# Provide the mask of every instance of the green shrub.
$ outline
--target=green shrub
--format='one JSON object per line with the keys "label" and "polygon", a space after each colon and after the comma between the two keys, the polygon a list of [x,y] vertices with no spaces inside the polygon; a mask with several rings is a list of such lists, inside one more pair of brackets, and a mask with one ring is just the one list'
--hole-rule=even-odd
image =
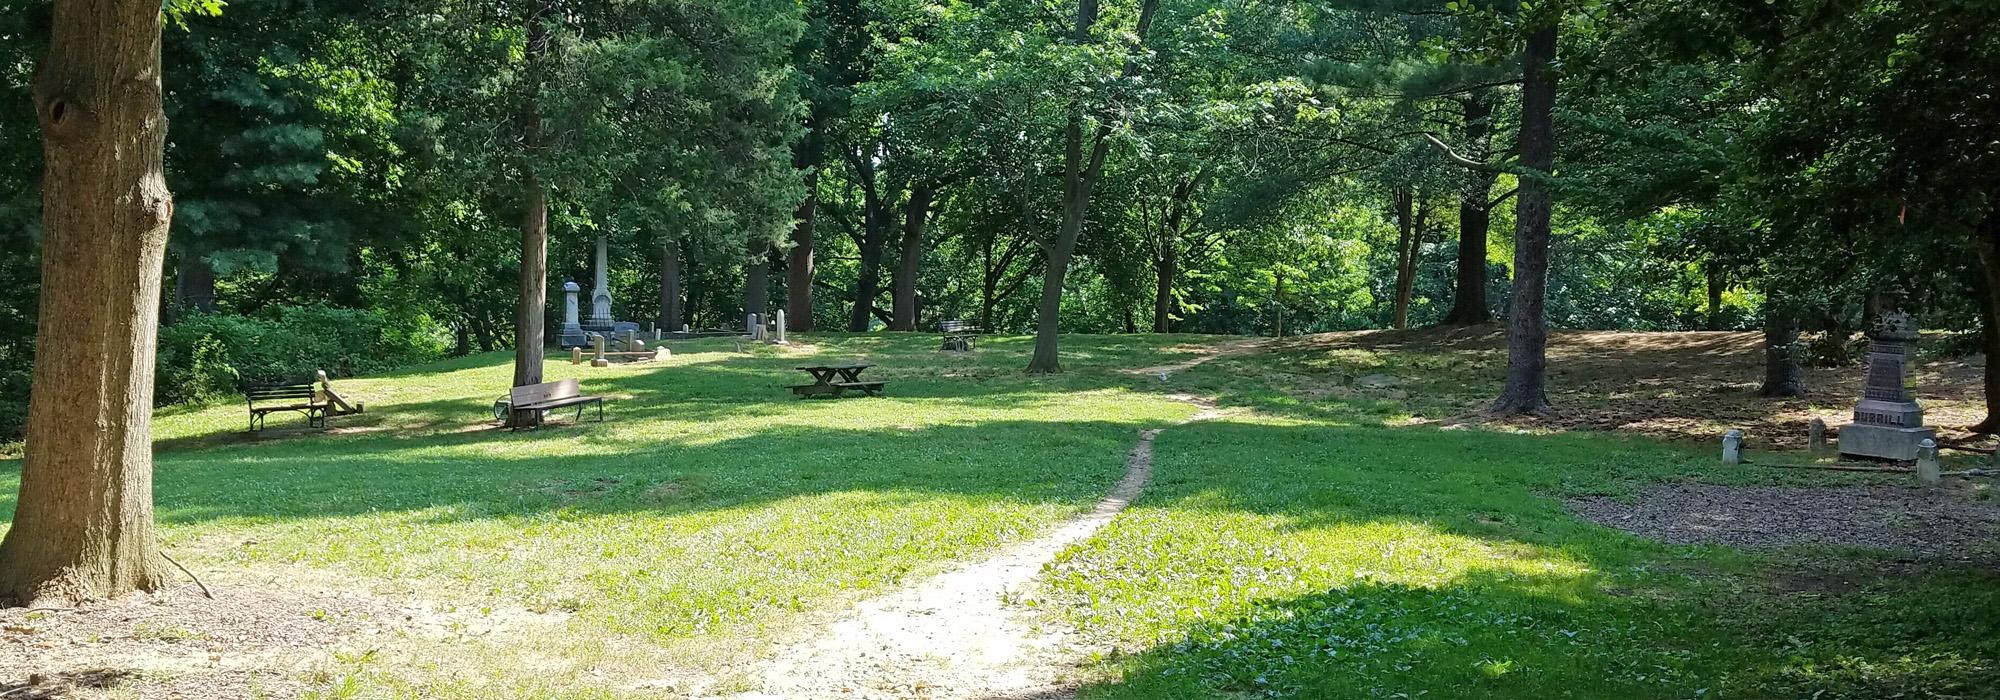
{"label": "green shrub", "polygon": [[236,393],[239,382],[309,379],[317,369],[336,377],[377,372],[441,356],[442,340],[424,318],[400,319],[395,323],[378,311],[313,305],[273,307],[258,315],[196,314],[162,329],[159,341],[155,402],[161,404],[182,403]]}

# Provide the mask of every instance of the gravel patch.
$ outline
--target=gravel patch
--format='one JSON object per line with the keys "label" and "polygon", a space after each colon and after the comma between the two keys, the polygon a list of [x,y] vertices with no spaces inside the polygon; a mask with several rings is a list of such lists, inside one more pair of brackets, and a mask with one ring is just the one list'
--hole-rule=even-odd
{"label": "gravel patch", "polygon": [[1806,545],[1845,546],[1955,559],[1990,558],[2000,554],[2000,502],[1974,500],[1948,490],[1877,486],[1803,487],[1748,487],[1695,484],[1665,484],[1648,487],[1628,503],[1604,497],[1570,499],[1567,503],[1575,513],[1600,524],[1676,544],[1715,543],[1754,549]]}

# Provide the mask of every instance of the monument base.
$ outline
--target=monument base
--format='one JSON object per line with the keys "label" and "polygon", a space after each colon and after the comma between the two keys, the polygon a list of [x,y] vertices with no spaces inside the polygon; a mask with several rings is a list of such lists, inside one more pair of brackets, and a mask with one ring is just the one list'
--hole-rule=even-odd
{"label": "monument base", "polygon": [[579,347],[588,348],[592,345],[588,335],[580,326],[566,326],[560,330],[558,337],[558,348],[566,350]]}
{"label": "monument base", "polygon": [[1838,450],[1841,455],[1906,461],[1915,460],[1919,452],[1919,443],[1926,439],[1936,439],[1935,429],[1927,427],[1904,428],[1867,424],[1851,423],[1841,427],[1838,436]]}

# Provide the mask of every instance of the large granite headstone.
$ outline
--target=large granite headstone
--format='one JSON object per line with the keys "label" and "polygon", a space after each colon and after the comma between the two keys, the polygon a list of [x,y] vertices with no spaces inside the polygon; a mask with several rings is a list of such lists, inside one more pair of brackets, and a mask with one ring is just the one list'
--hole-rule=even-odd
{"label": "large granite headstone", "polygon": [[1900,310],[1887,310],[1868,335],[1870,341],[1863,397],[1855,408],[1853,421],[1840,429],[1838,441],[1840,455],[1898,460],[1914,460],[1919,456],[1921,443],[1937,438],[1934,430],[1923,426],[1923,411],[1910,395],[1905,385],[1906,371],[1919,333],[1912,319]]}
{"label": "large granite headstone", "polygon": [[565,296],[564,321],[558,336],[558,347],[564,349],[579,348],[589,344],[589,339],[579,322],[578,294],[581,288],[573,281],[566,281],[563,287]]}

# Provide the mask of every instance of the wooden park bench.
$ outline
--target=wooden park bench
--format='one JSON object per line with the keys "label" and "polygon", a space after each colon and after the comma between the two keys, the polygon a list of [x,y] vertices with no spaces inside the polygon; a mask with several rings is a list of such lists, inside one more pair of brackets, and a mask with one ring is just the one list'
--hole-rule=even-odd
{"label": "wooden park bench", "polygon": [[972,337],[983,331],[963,320],[946,320],[939,323],[940,332],[944,337],[939,351],[960,352],[968,352],[972,350]]}
{"label": "wooden park bench", "polygon": [[240,388],[245,397],[250,414],[250,432],[262,431],[269,413],[291,411],[303,413],[308,418],[308,427],[325,428],[328,417],[362,413],[366,409],[360,402],[351,402],[333,389],[324,370],[316,372],[314,380],[286,381],[242,384]]}
{"label": "wooden park bench", "polygon": [[250,416],[249,429],[252,433],[264,429],[268,414],[276,412],[299,412],[306,416],[310,428],[324,428],[329,405],[321,400],[312,381],[307,380],[259,383],[244,383],[239,386],[245,398]]}
{"label": "wooden park bench", "polygon": [[[576,406],[576,420],[580,421],[584,406],[596,405],[598,423],[603,421],[602,397],[581,395],[579,380],[572,378],[559,381],[516,387],[510,389],[508,410],[512,419],[508,423],[516,428],[539,425],[543,411]],[[533,416],[531,420],[520,421],[518,415],[526,412]]]}
{"label": "wooden park bench", "polygon": [[887,382],[859,380],[858,376],[861,371],[874,365],[866,364],[848,364],[844,365],[825,365],[803,366],[795,368],[813,376],[815,381],[810,384],[794,385],[789,387],[795,395],[806,398],[838,398],[851,390],[860,391],[869,396],[878,396]]}

